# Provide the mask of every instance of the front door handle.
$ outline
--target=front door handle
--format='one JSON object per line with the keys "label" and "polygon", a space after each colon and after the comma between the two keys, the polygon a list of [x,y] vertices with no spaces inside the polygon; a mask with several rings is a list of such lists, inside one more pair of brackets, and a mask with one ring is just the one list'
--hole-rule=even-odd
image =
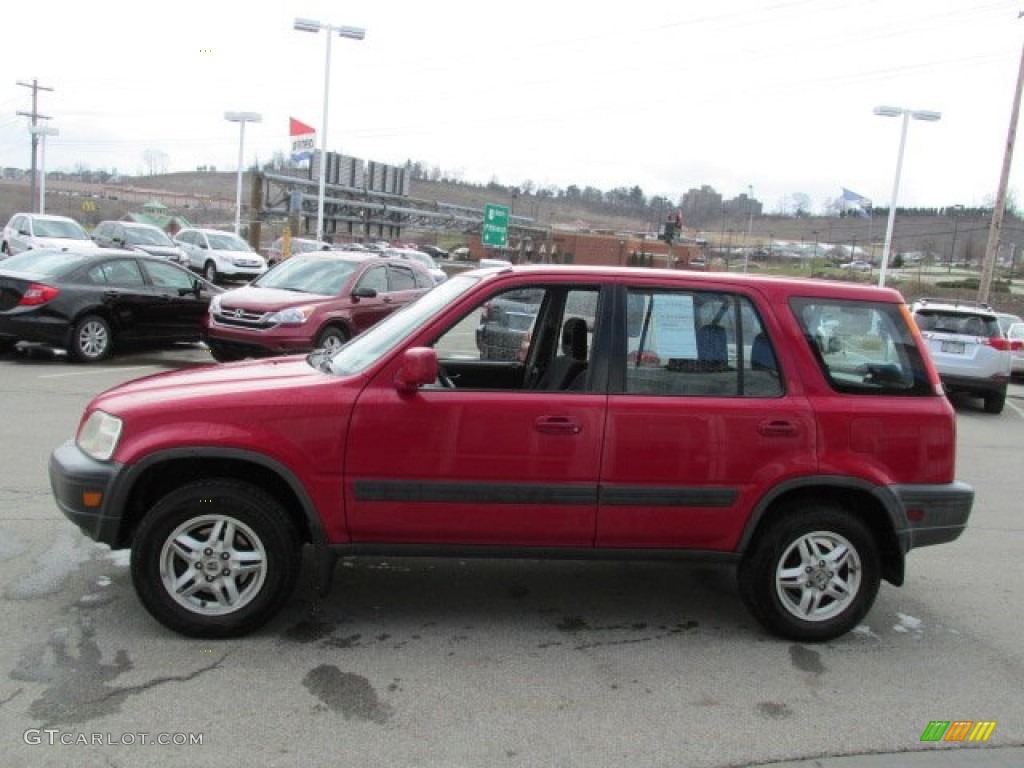
{"label": "front door handle", "polygon": [[580,424],[566,417],[539,417],[534,424],[537,431],[545,434],[566,435],[573,435],[578,434],[583,430]]}

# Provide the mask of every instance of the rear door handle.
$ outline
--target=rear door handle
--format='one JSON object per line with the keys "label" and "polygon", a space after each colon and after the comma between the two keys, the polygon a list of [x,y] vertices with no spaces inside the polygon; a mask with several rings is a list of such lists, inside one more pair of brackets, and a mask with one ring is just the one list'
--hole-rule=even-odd
{"label": "rear door handle", "polygon": [[762,421],[758,426],[758,431],[762,436],[769,437],[790,437],[795,436],[799,433],[799,429],[798,425],[788,421],[781,420]]}
{"label": "rear door handle", "polygon": [[535,429],[539,432],[547,434],[564,435],[573,435],[578,434],[583,430],[580,424],[566,417],[540,417],[535,422]]}

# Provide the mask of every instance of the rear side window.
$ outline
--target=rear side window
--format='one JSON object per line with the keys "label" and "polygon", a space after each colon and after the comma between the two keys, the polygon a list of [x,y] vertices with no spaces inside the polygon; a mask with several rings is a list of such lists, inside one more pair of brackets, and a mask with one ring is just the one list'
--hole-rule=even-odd
{"label": "rear side window", "polygon": [[746,297],[727,293],[636,288],[627,293],[627,344],[624,381],[626,394],[721,397],[778,397],[784,392],[774,348],[753,305]]}
{"label": "rear side window", "polygon": [[908,322],[909,316],[899,305],[879,303],[813,298],[794,298],[789,302],[803,332],[803,336],[831,387],[840,393],[873,395],[934,395],[921,353]]}

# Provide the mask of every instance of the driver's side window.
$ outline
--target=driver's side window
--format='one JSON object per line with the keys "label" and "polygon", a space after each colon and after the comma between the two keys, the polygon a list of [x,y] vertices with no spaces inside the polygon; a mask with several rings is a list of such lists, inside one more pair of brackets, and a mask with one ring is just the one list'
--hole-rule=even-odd
{"label": "driver's side window", "polygon": [[433,344],[441,365],[456,388],[546,391],[579,391],[584,390],[597,307],[598,288],[551,285],[521,287],[494,294],[442,334]]}
{"label": "driver's side window", "polygon": [[385,266],[377,266],[368,270],[360,279],[355,290],[364,289],[373,289],[379,294],[388,293],[388,280]]}

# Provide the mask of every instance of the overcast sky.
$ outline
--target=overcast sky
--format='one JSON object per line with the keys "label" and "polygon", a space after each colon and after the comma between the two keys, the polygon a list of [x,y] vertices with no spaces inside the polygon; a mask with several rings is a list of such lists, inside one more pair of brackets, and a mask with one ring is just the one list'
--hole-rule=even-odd
{"label": "overcast sky", "polygon": [[[223,119],[224,111],[259,111],[264,121],[246,126],[245,164],[290,150],[288,120],[292,116],[320,129],[323,104],[326,36],[292,30],[295,16],[366,28],[365,41],[333,38],[328,149],[398,165],[412,159],[480,183],[630,187],[676,199],[692,187],[709,184],[728,198],[752,190],[770,211],[788,194],[806,193],[816,209],[847,187],[885,207],[891,196],[902,119],[874,116],[878,104],[942,112],[940,123],[910,121],[899,198],[900,206],[984,205],[995,199],[1024,37],[1021,3],[1002,0],[635,0],[620,3],[568,0],[373,0],[276,2],[272,0],[180,0],[165,2],[53,0],[43,5],[8,3],[3,20],[3,76],[0,80],[0,166],[29,167],[28,119],[15,113],[31,111],[31,90],[16,83],[34,80],[54,90],[40,92],[38,108],[60,132],[47,143],[47,169],[92,168],[139,174],[148,148],[166,153],[169,171],[237,167],[239,126]],[[1024,188],[1024,149],[1020,148],[1009,186],[1019,199]]]}

